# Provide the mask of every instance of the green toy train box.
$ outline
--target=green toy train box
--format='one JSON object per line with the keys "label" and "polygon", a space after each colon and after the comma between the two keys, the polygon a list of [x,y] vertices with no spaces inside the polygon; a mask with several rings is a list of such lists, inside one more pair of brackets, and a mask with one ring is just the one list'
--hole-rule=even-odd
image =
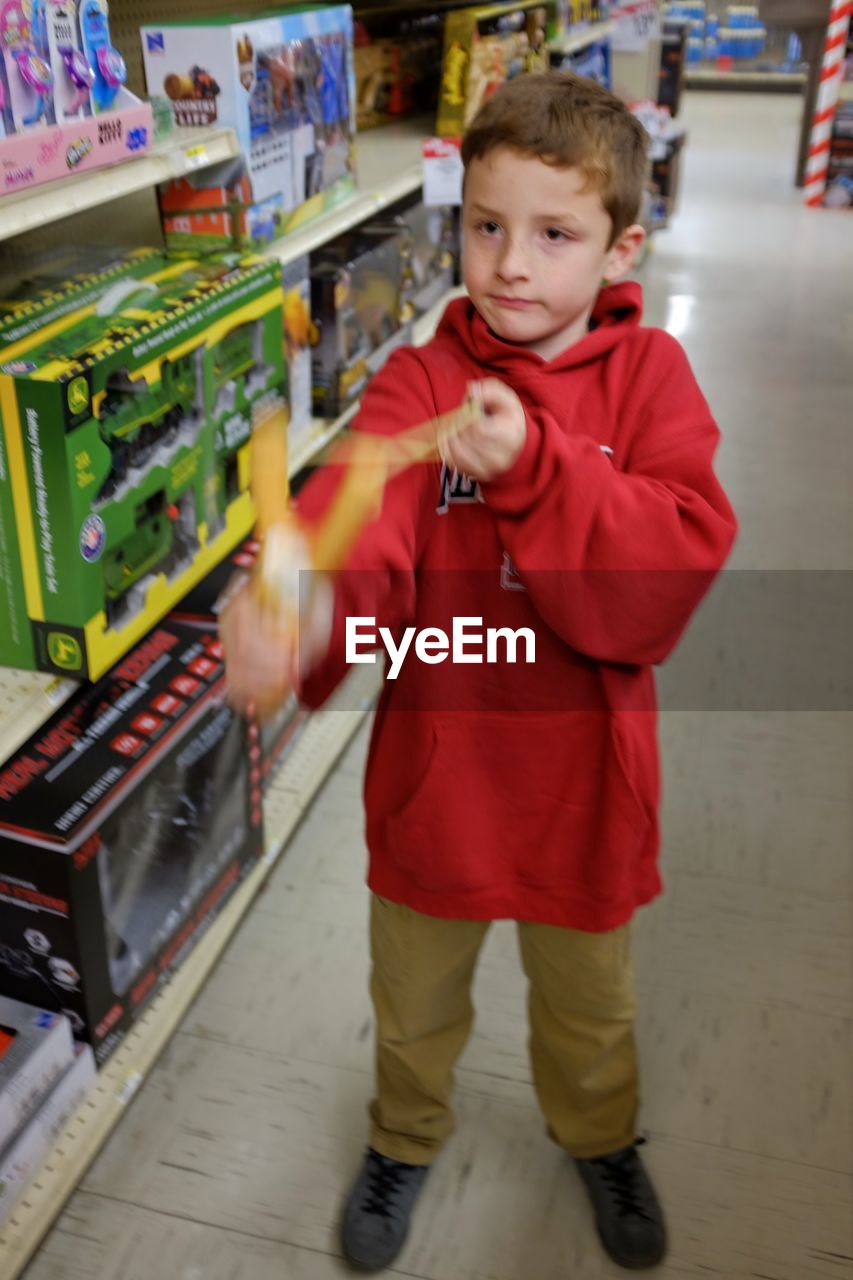
{"label": "green toy train box", "polygon": [[522,73],[547,70],[549,65],[547,38],[553,19],[553,6],[523,0],[520,4],[497,4],[450,11],[446,16],[442,70],[436,131],[439,136],[461,136],[480,107],[502,83]]}
{"label": "green toy train box", "polygon": [[280,265],[259,259],[221,258],[175,261],[160,257],[146,277],[112,282],[95,303],[55,319],[46,311],[44,327],[0,366],[0,587],[9,624],[0,631],[0,663],[95,679],[112,665],[251,529],[254,516],[249,487],[252,426],[285,395]]}
{"label": "green toy train box", "polygon": [[257,727],[236,714],[225,702],[223,650],[218,637],[164,619],[97,683],[85,684],[0,769],[0,991],[69,1016],[76,1037],[90,1043],[102,1063],[256,863],[263,850],[263,806]]}
{"label": "green toy train box", "polygon": [[298,6],[284,11],[145,25],[141,30],[144,65],[149,94],[168,98],[177,125],[234,128],[239,142],[239,157],[165,184],[159,192],[168,249],[176,252],[217,250],[224,245],[243,248],[256,247],[323,211],[354,191],[355,89],[353,66],[353,20],[350,5],[329,5],[312,9]]}
{"label": "green toy train box", "polygon": [[156,264],[162,255],[152,248],[143,248],[126,253],[118,258],[86,249],[71,249],[60,253],[47,254],[47,262],[40,263],[38,272],[0,284],[0,362],[14,358],[18,344],[29,340],[44,327],[47,315],[53,323],[97,301],[109,285],[128,277],[141,277],[156,269]]}

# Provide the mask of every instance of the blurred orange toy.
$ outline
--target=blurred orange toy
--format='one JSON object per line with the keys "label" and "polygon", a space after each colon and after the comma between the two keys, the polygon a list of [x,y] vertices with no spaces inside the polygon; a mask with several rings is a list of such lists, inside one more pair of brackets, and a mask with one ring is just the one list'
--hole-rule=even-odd
{"label": "blurred orange toy", "polygon": [[318,340],[318,331],[311,318],[309,307],[298,289],[291,289],[285,294],[283,311],[285,336],[289,360],[301,349],[315,345]]}

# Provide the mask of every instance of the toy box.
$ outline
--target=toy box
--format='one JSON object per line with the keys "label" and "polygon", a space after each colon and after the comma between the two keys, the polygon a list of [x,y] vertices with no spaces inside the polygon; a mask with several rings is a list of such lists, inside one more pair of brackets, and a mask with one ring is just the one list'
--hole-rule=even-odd
{"label": "toy box", "polygon": [[313,351],[313,402],[316,415],[334,418],[361,395],[369,377],[378,370],[394,349],[411,341],[412,306],[407,300],[409,239],[400,229],[390,229],[387,234],[370,236],[355,232],[325,246],[311,262],[312,317],[317,330],[317,341]]}
{"label": "toy box", "polygon": [[0,474],[0,583],[11,623],[0,635],[0,663],[98,678],[252,527],[253,510],[249,489],[249,445],[253,423],[284,390],[281,280],[277,263],[239,258],[177,261],[154,259],[144,279],[124,279],[106,289],[98,301],[72,313],[42,309],[40,331],[6,347],[0,367],[0,406],[3,429]]}
{"label": "toy box", "polygon": [[549,65],[547,37],[549,21],[549,6],[539,3],[503,4],[449,11],[445,21],[443,60],[436,131],[439,136],[461,136],[481,105],[503,82],[521,73],[547,70]]}
{"label": "toy box", "polygon": [[282,267],[282,283],[284,299],[283,319],[289,407],[288,441],[291,446],[310,430],[312,422],[312,349],[319,336],[311,316],[310,260],[305,255]]}
{"label": "toy box", "polygon": [[110,40],[107,0],[5,0],[0,7],[0,193],[14,192],[130,158],[148,151],[153,140],[153,109],[125,89],[126,70],[123,58]]}
{"label": "toy box", "polygon": [[109,286],[128,277],[142,277],[162,264],[161,255],[152,248],[137,249],[116,258],[114,254],[98,253],[85,249],[72,247],[39,255],[39,272],[23,278],[18,274],[0,283],[0,363],[14,357],[13,347],[36,334],[45,326],[97,302]]}
{"label": "toy box", "polygon": [[405,241],[404,258],[407,279],[404,286],[405,300],[411,305],[415,318],[425,314],[455,283],[458,248],[455,211],[449,206],[426,206],[418,195],[405,204],[398,206],[392,216],[367,222],[361,229],[363,234],[385,234],[395,230],[401,233]]}
{"label": "toy box", "polygon": [[0,1228],[8,1220],[16,1203],[37,1174],[52,1150],[56,1146],[69,1119],[82,1104],[97,1079],[92,1051],[88,1045],[77,1045],[70,1064],[24,1129],[20,1131],[0,1153]]}
{"label": "toy box", "polygon": [[354,54],[357,124],[359,130],[393,122],[409,115],[435,110],[440,75],[442,48],[442,20],[438,13],[359,8],[355,18]]}
{"label": "toy box", "polygon": [[224,125],[236,130],[242,155],[238,160],[171,183],[161,189],[161,206],[168,249],[183,251],[191,241],[201,248],[261,244],[315,215],[354,189],[354,83],[352,49],[352,10],[345,4],[313,10],[300,8],[243,19],[224,17],[192,22],[142,27],[143,56],[149,93],[169,98],[177,124]]}
{"label": "toy box", "polygon": [[[4,1148],[18,1129],[28,1121],[58,1079],[73,1061],[73,1042],[70,1023],[66,1017],[0,995],[0,1151]],[[28,932],[35,946],[41,945],[41,934],[31,928]]]}
{"label": "toy box", "polygon": [[171,969],[175,967],[261,852],[262,826],[259,750],[250,726],[224,703],[224,665],[217,635],[164,621],[98,683],[84,686],[0,770],[0,986],[17,1000],[36,1000],[69,1014],[76,1035],[92,1044],[99,1062],[111,1051]]}
{"label": "toy box", "polygon": [[[254,567],[261,546],[254,538],[247,539],[191,591],[169,617],[177,622],[208,632],[217,632],[219,615],[233,591],[238,588]],[[260,747],[260,764],[264,791],[297,741],[311,714],[292,696],[274,715],[249,729]]]}

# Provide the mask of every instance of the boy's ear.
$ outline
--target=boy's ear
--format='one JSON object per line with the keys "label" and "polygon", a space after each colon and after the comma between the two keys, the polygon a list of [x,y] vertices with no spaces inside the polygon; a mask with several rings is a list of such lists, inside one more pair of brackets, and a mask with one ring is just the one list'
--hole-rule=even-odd
{"label": "boy's ear", "polygon": [[645,229],[640,224],[632,224],[621,234],[606,254],[603,275],[605,282],[610,283],[622,278],[631,271],[646,237]]}

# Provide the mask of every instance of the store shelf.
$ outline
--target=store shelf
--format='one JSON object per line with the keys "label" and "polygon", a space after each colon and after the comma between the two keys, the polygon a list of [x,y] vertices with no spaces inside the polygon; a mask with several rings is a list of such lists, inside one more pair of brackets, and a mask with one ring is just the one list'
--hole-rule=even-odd
{"label": "store shelf", "polygon": [[273,783],[265,801],[266,852],[201,939],[100,1072],[95,1087],[74,1118],[5,1227],[0,1228],[0,1275],[5,1280],[16,1280],[87,1169],[111,1133],[200,990],[315,795],[372,704],[378,688],[378,666],[356,667],[326,708],[312,716]]}
{"label": "store shelf", "polygon": [[606,21],[592,24],[580,30],[573,28],[564,34],[548,41],[549,53],[567,56],[581,51],[611,36],[615,30],[615,21]]}
{"label": "store shelf", "polygon": [[[335,420],[315,419],[307,434],[289,451],[289,475],[291,479],[321,454],[331,443],[356,414],[359,406],[357,401]],[[448,292],[414,324],[412,341],[415,346],[423,345],[431,339],[449,301],[465,292],[461,286]]]}
{"label": "store shelf", "polygon": [[737,91],[754,90],[764,90],[800,92],[806,83],[806,74],[799,72],[776,72],[752,70],[743,70],[721,71],[714,68],[695,68],[685,70],[685,80],[688,87],[707,89],[717,89]]}
{"label": "store shelf", "polygon": [[111,201],[142,191],[168,179],[234,157],[239,153],[236,135],[231,129],[179,129],[146,154],[123,163],[44,185],[0,199],[0,239],[6,239]]}
{"label": "store shelf", "polygon": [[433,116],[419,118],[359,134],[356,143],[356,170],[358,185],[356,193],[321,215],[268,246],[264,252],[279,259],[283,264],[309,253],[392,204],[418,191],[422,185],[421,146],[423,139],[429,136],[434,123]]}

